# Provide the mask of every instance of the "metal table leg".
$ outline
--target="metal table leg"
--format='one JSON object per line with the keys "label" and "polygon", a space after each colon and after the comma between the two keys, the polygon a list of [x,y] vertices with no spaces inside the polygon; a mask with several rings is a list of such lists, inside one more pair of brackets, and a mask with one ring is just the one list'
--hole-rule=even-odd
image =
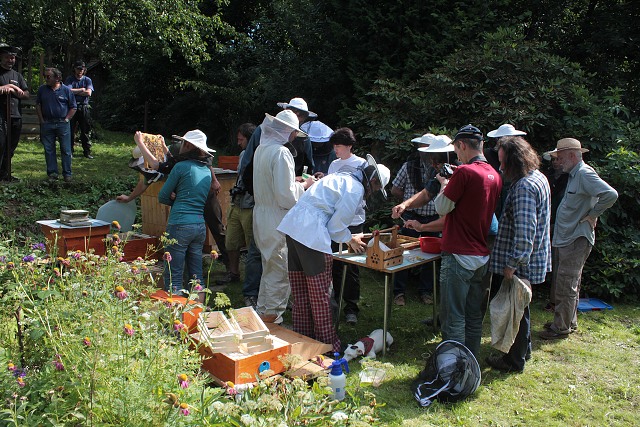
{"label": "metal table leg", "polygon": [[343,297],[345,286],[348,265],[345,261],[343,268],[341,283],[341,288],[339,293],[338,306],[338,312],[335,321],[335,328],[336,334],[338,331],[343,301]]}
{"label": "metal table leg", "polygon": [[389,274],[385,273],[385,279],[384,302],[383,330],[383,343],[382,356],[385,356],[387,347],[387,341],[388,319],[390,311],[390,303],[391,299],[389,295],[390,291],[390,282],[392,282],[393,274]]}
{"label": "metal table leg", "polygon": [[432,317],[434,333],[438,331],[438,305],[437,290],[438,286],[437,279],[437,261],[433,261],[432,265],[433,279],[433,312]]}

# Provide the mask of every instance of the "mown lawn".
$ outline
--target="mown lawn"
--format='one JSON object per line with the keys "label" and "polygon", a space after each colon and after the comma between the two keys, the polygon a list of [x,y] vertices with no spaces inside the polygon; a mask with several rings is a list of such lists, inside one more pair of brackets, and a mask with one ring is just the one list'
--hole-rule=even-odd
{"label": "mown lawn", "polygon": [[[379,411],[383,425],[402,426],[458,425],[463,426],[630,426],[640,425],[640,311],[636,305],[613,302],[614,310],[584,313],[579,315],[579,330],[566,340],[546,342],[537,338],[537,333],[553,316],[543,310],[547,289],[535,289],[531,311],[534,352],[523,374],[504,374],[490,370],[483,359],[491,352],[489,323],[486,318],[481,360],[482,386],[473,397],[461,403],[447,405],[436,403],[426,410],[418,407],[410,392],[409,385],[439,341],[440,336],[419,321],[431,316],[431,306],[425,306],[418,302],[417,295],[409,290],[407,306],[393,307],[389,330],[396,341],[383,361],[393,364],[388,380],[374,392],[378,403],[385,405]],[[94,147],[94,161],[80,157],[73,160],[74,183],[67,184],[47,182],[42,147],[38,141],[22,141],[13,162],[14,175],[23,180],[19,183],[0,186],[0,234],[3,239],[43,238],[35,224],[36,219],[52,218],[63,208],[87,208],[94,215],[101,204],[132,188],[138,176],[126,166],[133,144],[131,135],[104,132],[103,137]],[[379,273],[361,272],[362,293],[359,323],[354,327],[341,324],[340,336],[344,344],[351,343],[382,326],[384,279]],[[235,306],[241,306],[241,284],[234,283],[225,288]],[[353,388],[358,387],[359,363],[352,361],[348,384]],[[219,272],[222,267],[216,263],[215,270]]]}

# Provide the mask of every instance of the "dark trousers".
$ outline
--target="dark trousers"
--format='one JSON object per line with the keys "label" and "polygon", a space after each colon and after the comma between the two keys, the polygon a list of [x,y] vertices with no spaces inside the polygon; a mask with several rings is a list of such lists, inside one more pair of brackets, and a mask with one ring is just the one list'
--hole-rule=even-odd
{"label": "dark trousers", "polygon": [[[344,310],[345,314],[351,313],[356,314],[359,312],[358,303],[360,295],[359,268],[355,265],[351,264],[347,264],[347,274],[345,282],[345,287],[343,297],[345,304]],[[333,261],[332,274],[334,296],[334,300],[339,304],[339,298],[342,281],[342,274],[345,263],[338,261]],[[352,234],[361,233],[363,230],[363,224],[352,226],[348,228]],[[339,249],[339,243],[332,241],[332,251],[336,253]],[[343,250],[347,250],[346,245],[343,244]]]}
{"label": "dark trousers", "polygon": [[524,369],[526,357],[531,354],[530,314],[529,306],[527,306],[524,311],[515,340],[508,353],[504,357],[505,361],[510,365],[520,370]]}
{"label": "dark trousers", "polygon": [[91,130],[91,123],[90,110],[88,105],[79,105],[76,112],[71,120],[71,140],[72,154],[75,140],[76,125],[80,133],[80,141],[83,149],[83,153],[86,155],[90,154],[92,145],[89,138],[89,134]]}
{"label": "dark trousers", "polygon": [[8,124],[4,117],[0,116],[0,179],[4,179],[9,178],[10,163],[18,144],[20,138],[22,125],[22,118],[12,118],[10,122],[11,130],[11,137],[9,141],[7,137],[8,130],[7,126]]}
{"label": "dark trousers", "polygon": [[204,216],[207,227],[211,233],[215,241],[219,251],[219,259],[228,269],[229,263],[229,258],[226,250],[225,239],[225,229],[222,220],[222,209],[215,193],[210,192],[205,203]]}

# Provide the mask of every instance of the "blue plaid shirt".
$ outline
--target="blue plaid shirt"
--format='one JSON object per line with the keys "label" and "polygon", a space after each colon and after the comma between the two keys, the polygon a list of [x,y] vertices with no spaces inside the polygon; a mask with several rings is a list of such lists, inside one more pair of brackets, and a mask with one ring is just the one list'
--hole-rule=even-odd
{"label": "blue plaid shirt", "polygon": [[[400,169],[392,183],[392,185],[403,190],[403,200],[406,200],[410,198],[418,192],[412,184],[407,170],[408,166],[407,162],[405,162]],[[408,209],[419,215],[424,217],[436,215],[437,213],[435,209],[434,201],[430,200],[427,204],[418,208]],[[423,186],[430,179],[432,174],[435,175],[431,166],[426,167],[422,163],[421,171]]]}
{"label": "blue plaid shirt", "polygon": [[490,261],[490,269],[493,273],[502,274],[505,267],[515,268],[517,277],[529,280],[531,284],[542,283],[547,272],[551,271],[550,218],[550,189],[546,178],[540,171],[536,170],[512,184],[505,201],[504,207]]}

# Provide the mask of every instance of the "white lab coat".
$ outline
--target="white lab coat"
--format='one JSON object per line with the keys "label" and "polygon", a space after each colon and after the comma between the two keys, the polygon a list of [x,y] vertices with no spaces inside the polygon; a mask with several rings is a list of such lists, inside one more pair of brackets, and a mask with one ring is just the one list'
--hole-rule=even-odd
{"label": "white lab coat", "polygon": [[331,240],[344,244],[351,239],[351,234],[348,228],[353,221],[356,213],[362,203],[365,191],[361,182],[352,175],[345,173],[334,173],[326,176],[309,188],[300,198],[298,202],[284,217],[277,229],[302,244],[310,248],[331,255]]}
{"label": "white lab coat", "polygon": [[283,146],[292,130],[289,128],[278,131],[265,124],[266,119],[262,126],[262,133],[260,144],[254,155],[254,188],[253,233],[255,242],[261,254],[263,268],[257,305],[257,311],[261,314],[275,314],[279,317],[274,322],[279,323],[286,308],[290,292],[288,276],[286,237],[275,229],[289,210],[304,192],[303,184],[295,182],[294,165],[293,157],[288,149]]}

